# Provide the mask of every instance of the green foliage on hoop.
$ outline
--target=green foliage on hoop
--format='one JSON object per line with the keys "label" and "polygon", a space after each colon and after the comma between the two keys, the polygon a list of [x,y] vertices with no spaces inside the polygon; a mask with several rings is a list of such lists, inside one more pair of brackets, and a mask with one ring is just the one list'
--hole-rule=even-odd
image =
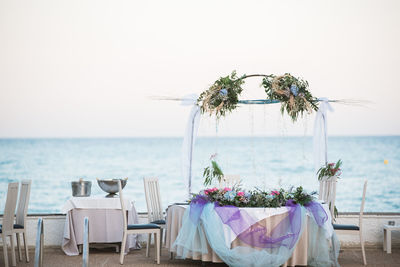
{"label": "green foliage on hoop", "polygon": [[222,77],[215,81],[211,87],[200,95],[197,101],[201,108],[202,113],[210,112],[210,115],[214,114],[218,117],[225,116],[226,112],[230,112],[236,108],[238,103],[238,97],[243,90],[241,86],[244,82],[242,78],[238,78],[236,75],[236,71],[233,71],[230,76]]}
{"label": "green foliage on hoop", "polygon": [[303,116],[304,112],[310,113],[314,110],[318,110],[317,100],[308,90],[308,82],[299,78],[297,78],[287,73],[281,76],[259,74],[245,75],[237,77],[236,71],[233,71],[230,76],[221,77],[207,90],[201,93],[197,101],[202,113],[215,114],[217,118],[225,116],[227,112],[233,111],[238,106],[239,96],[243,90],[244,79],[251,77],[264,77],[261,86],[264,87],[267,95],[267,100],[277,100],[281,102],[281,110],[282,114],[286,111],[291,118],[293,122],[296,121],[299,115]]}
{"label": "green foliage on hoop", "polygon": [[318,111],[317,101],[308,90],[308,82],[300,78],[297,78],[288,73],[281,76],[276,76],[272,74],[267,76],[263,78],[262,85],[265,89],[266,94],[267,92],[268,99],[281,101],[281,113],[283,114],[285,110],[291,118],[293,122],[297,120],[299,113],[302,117],[305,111],[309,113],[313,110]]}

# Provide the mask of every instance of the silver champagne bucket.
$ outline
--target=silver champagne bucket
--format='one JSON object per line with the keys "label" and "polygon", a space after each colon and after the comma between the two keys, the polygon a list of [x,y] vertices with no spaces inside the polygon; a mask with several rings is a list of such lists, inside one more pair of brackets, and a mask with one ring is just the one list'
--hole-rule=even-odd
{"label": "silver champagne bucket", "polygon": [[91,185],[92,185],[91,181],[85,181],[82,179],[78,180],[80,181],[75,181],[71,182],[72,190],[72,196],[75,197],[86,197],[90,196],[91,192]]}

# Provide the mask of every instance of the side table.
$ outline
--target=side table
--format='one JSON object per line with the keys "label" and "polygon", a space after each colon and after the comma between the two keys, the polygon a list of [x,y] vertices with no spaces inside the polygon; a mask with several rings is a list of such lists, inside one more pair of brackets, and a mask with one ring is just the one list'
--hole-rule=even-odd
{"label": "side table", "polygon": [[385,252],[386,250],[389,255],[391,252],[391,231],[400,231],[400,226],[398,225],[393,225],[395,226],[389,225],[384,225],[383,229],[384,231],[383,249]]}

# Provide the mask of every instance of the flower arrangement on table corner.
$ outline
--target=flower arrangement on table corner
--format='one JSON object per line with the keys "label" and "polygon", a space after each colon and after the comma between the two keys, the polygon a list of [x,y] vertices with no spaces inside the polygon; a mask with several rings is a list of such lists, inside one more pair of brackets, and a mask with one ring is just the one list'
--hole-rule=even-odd
{"label": "flower arrangement on table corner", "polygon": [[193,195],[189,202],[200,198],[212,203],[215,202],[222,206],[230,205],[240,207],[271,207],[273,208],[285,206],[288,200],[293,200],[294,202],[303,206],[314,200],[314,196],[316,192],[309,193],[305,192],[301,186],[300,186],[295,189],[293,187],[288,190],[283,189],[270,191],[264,191],[257,188],[255,190],[247,191],[243,190],[238,187],[231,188],[227,187],[221,189],[215,188],[206,189],[201,191],[197,194],[193,194]]}
{"label": "flower arrangement on table corner", "polygon": [[341,168],[342,162],[340,159],[335,163],[329,163],[322,167],[317,171],[318,179],[318,180],[322,180],[323,177],[327,177],[336,176],[339,178],[341,177],[339,177],[342,173]]}
{"label": "flower arrangement on table corner", "polygon": [[282,115],[286,109],[293,122],[296,121],[299,115],[303,116],[304,111],[311,114],[312,110],[318,111],[318,101],[308,90],[308,82],[299,78],[297,78],[288,73],[280,76],[259,74],[237,76],[236,71],[233,71],[230,76],[222,77],[215,81],[211,87],[205,91],[201,93],[197,101],[202,113],[216,114],[217,119],[224,116],[227,112],[231,112],[237,107],[239,100],[239,96],[243,90],[242,86],[246,78],[259,76],[263,78],[261,86],[264,87],[267,96],[266,100],[277,100],[281,102],[281,109]]}

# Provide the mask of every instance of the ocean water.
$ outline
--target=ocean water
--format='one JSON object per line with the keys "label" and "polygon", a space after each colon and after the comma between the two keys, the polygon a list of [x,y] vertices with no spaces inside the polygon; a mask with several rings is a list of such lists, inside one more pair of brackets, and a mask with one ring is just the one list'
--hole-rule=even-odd
{"label": "ocean water", "polygon": [[[70,182],[81,178],[92,181],[92,195],[106,195],[96,183],[96,178],[121,178],[128,177],[128,182],[124,190],[125,194],[134,200],[137,211],[146,211],[142,177],[159,177],[162,201],[165,208],[171,203],[186,201],[186,191],[181,173],[181,160],[182,138],[119,138],[89,139],[0,139],[0,213],[4,208],[8,182],[32,178],[31,196],[28,213],[60,213],[63,205],[72,193]],[[318,184],[313,170],[312,137],[216,137],[212,138],[198,138],[195,147],[193,170],[193,191],[202,190],[202,171],[209,163],[210,154],[218,153],[218,161],[225,174],[239,174],[242,179],[242,187],[250,189],[257,187],[263,189],[287,188],[301,185],[308,191],[318,190]],[[400,212],[400,136],[380,137],[329,137],[328,154],[330,161],[343,160],[343,173],[338,183],[336,204],[339,211],[358,211],[360,207],[363,181],[368,178],[368,185],[365,211],[373,212]],[[384,159],[388,160],[388,164],[384,164]]]}

